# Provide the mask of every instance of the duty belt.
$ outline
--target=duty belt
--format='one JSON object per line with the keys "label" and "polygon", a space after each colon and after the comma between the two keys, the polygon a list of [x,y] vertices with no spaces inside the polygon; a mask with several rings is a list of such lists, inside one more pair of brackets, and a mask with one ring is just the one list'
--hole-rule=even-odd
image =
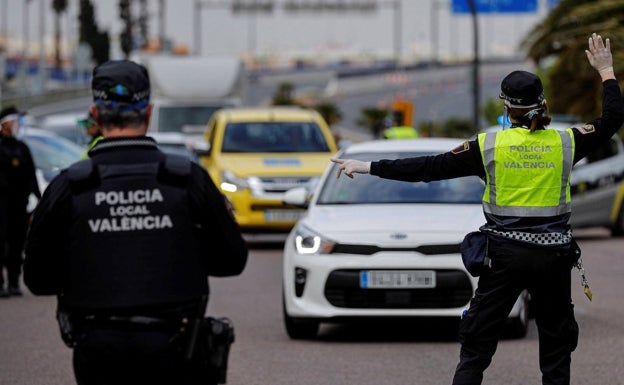
{"label": "duty belt", "polygon": [[572,240],[572,235],[571,231],[564,233],[531,233],[515,231],[502,231],[484,228],[481,228],[482,231],[504,237],[509,239],[541,245],[562,245],[569,244]]}
{"label": "duty belt", "polygon": [[178,320],[143,316],[102,316],[88,315],[83,318],[86,325],[94,325],[108,327],[112,327],[144,329],[171,329],[179,327],[182,321]]}

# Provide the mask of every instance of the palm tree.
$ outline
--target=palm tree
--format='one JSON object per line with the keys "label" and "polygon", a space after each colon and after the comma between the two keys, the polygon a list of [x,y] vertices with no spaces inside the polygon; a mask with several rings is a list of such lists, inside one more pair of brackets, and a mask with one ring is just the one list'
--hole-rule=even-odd
{"label": "palm tree", "polygon": [[55,55],[55,66],[57,69],[61,69],[61,50],[60,46],[61,42],[61,26],[60,24],[61,14],[65,12],[67,8],[68,4],[67,0],[52,0],[52,7],[55,13],[54,29],[55,29],[54,35]]}
{"label": "palm tree", "polygon": [[617,63],[624,63],[624,3],[620,0],[561,0],[558,4],[540,24],[527,34],[521,43],[521,47],[527,50],[527,56],[535,61],[538,66],[548,59],[554,58],[553,64],[545,70],[547,91],[550,112],[575,115],[585,118],[592,118],[601,114],[601,91],[600,78],[588,63],[585,53],[590,35],[595,32],[606,38],[610,38],[616,76],[624,75],[624,67]]}

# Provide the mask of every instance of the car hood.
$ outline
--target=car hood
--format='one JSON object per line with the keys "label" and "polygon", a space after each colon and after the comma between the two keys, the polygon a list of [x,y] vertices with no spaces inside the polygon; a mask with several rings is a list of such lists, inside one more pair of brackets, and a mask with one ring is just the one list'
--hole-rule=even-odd
{"label": "car hood", "polygon": [[385,204],[383,205],[355,205],[341,206],[337,205],[315,206],[300,223],[305,225],[310,229],[337,242],[389,245],[459,243],[468,232],[475,231],[486,222],[480,204]]}
{"label": "car hood", "polygon": [[223,155],[220,159],[221,168],[232,171],[240,177],[246,177],[256,175],[321,175],[329,163],[331,155],[330,153],[298,153],[270,154],[241,154]]}

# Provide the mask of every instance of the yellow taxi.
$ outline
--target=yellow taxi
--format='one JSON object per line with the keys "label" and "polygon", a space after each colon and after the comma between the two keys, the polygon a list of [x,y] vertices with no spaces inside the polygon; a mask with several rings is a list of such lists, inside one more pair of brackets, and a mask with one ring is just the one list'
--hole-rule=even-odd
{"label": "yellow taxi", "polygon": [[312,186],[326,168],[332,155],[337,152],[337,145],[330,129],[320,114],[314,110],[297,107],[268,107],[264,108],[227,108],[216,111],[209,121],[205,132],[206,148],[200,153],[199,162],[209,173],[214,182],[231,203],[238,224],[245,231],[289,231],[304,213],[303,209],[285,205],[282,200],[284,193],[293,187]]}

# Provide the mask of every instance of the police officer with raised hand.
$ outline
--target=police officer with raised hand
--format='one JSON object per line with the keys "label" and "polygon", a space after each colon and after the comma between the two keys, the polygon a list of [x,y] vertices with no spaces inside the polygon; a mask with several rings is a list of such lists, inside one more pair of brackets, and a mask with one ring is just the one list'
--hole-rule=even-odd
{"label": "police officer with raised hand", "polygon": [[105,137],[89,151],[89,159],[78,162],[63,171],[51,182],[34,213],[27,241],[24,274],[25,283],[35,295],[56,295],[58,299],[58,319],[64,341],[73,348],[73,365],[77,383],[81,385],[106,384],[214,384],[216,380],[207,376],[198,365],[186,361],[184,356],[190,319],[197,318],[197,309],[209,293],[208,276],[232,276],[240,274],[246,265],[248,250],[238,226],[226,209],[222,196],[204,169],[187,159],[162,153],[153,139],[145,136],[152,110],[148,71],[130,60],[104,62],[93,70],[92,88],[94,104],[89,108]]}
{"label": "police officer with raised hand", "polygon": [[543,384],[570,384],[571,353],[577,346],[578,328],[571,299],[571,269],[577,262],[580,253],[573,239],[569,220],[571,212],[570,191],[570,178],[572,166],[608,140],[624,123],[624,107],[619,86],[614,74],[609,38],[604,41],[600,35],[592,34],[586,54],[590,64],[598,73],[603,82],[602,116],[582,126],[559,131],[545,128],[550,122],[540,79],[530,72],[514,71],[502,80],[500,95],[512,124],[510,128],[499,132],[479,134],[477,138],[466,142],[449,152],[433,156],[366,162],[348,159],[331,159],[337,164],[338,178],[343,171],[350,178],[356,173],[376,175],[383,178],[415,182],[440,180],[476,174],[487,182],[482,200],[486,223],[479,229],[489,241],[487,251],[492,264],[480,276],[475,294],[460,324],[459,337],[461,344],[460,358],[452,384],[481,384],[484,372],[493,357],[507,317],[522,290],[529,289],[539,335],[539,361]]}

